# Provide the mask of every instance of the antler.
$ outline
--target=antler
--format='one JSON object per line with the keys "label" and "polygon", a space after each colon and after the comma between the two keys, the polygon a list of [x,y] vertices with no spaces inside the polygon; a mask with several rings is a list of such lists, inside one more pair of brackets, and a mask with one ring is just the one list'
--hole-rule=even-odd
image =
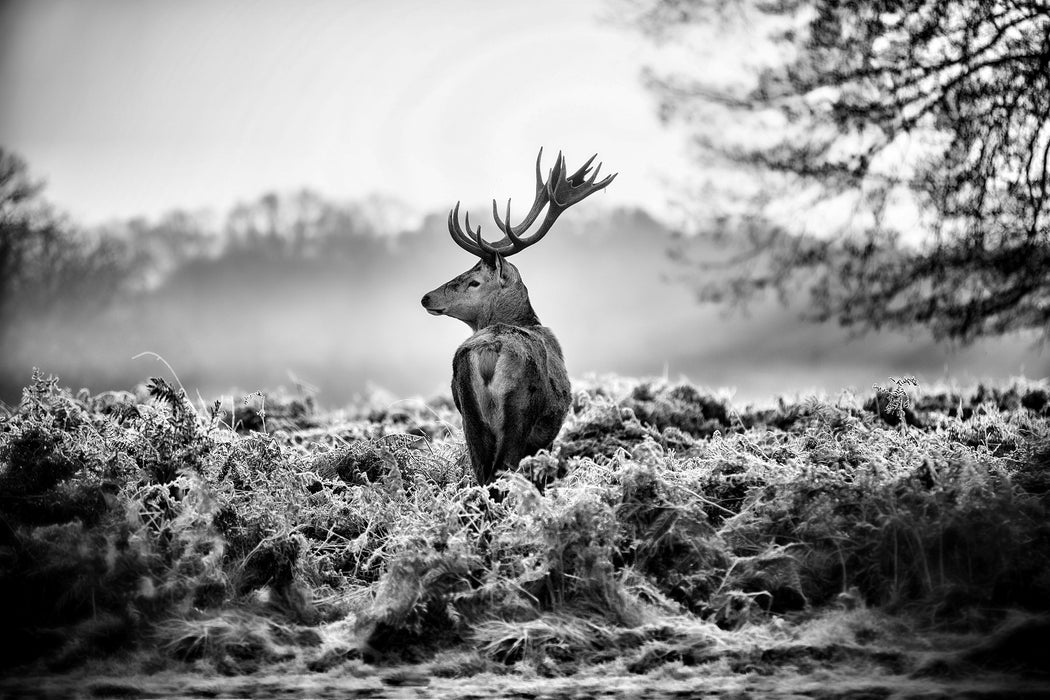
{"label": "antler", "polygon": [[[467,212],[464,218],[466,232],[461,228],[459,222],[459,201],[449,213],[448,225],[451,236],[458,245],[473,255],[488,259],[498,254],[504,257],[510,256],[538,242],[550,229],[562,212],[594,193],[608,186],[618,174],[613,174],[596,183],[601,163],[590,174],[590,166],[597,154],[588,159],[576,172],[567,177],[564,158],[560,151],[546,182],[542,179],[540,166],[543,151],[541,147],[536,162],[536,192],[533,205],[522,221],[516,226],[511,225],[510,198],[507,203],[504,218],[500,218],[496,201],[493,199],[493,217],[497,226],[505,235],[501,240],[490,244],[482,238],[480,225],[473,232]],[[544,206],[548,206],[545,218],[535,233],[527,237],[523,235],[535,222]]]}

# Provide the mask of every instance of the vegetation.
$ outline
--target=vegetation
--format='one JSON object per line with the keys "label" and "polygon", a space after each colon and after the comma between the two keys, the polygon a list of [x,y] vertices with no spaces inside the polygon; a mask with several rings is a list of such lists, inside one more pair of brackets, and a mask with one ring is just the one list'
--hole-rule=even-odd
{"label": "vegetation", "polygon": [[[804,286],[811,294],[813,316],[860,328],[925,326],[938,336],[964,340],[1022,329],[1044,331],[1048,326],[1050,231],[1050,11],[1043,0],[1004,2],[926,0],[898,2],[812,0],[715,2],[711,0],[638,0],[634,24],[657,41],[677,41],[698,52],[712,42],[697,38],[696,30],[740,34],[740,41],[762,46],[745,76],[729,79],[710,65],[724,56],[698,55],[695,70],[652,71],[647,75],[664,119],[687,126],[705,169],[722,166],[746,172],[735,193],[753,199],[745,210],[704,223],[752,243],[750,253],[735,258],[730,279],[703,286],[707,298],[747,298],[764,290]],[[712,212],[711,191],[698,198],[707,213]],[[800,213],[786,218],[783,207],[790,200]],[[765,32],[769,45],[754,40]]]}
{"label": "vegetation", "polygon": [[[414,663],[431,677],[503,676],[559,678],[601,667],[603,675],[719,674],[739,677],[859,664],[885,676],[955,678],[975,660],[998,672],[1036,672],[1043,667],[1021,640],[1044,631],[1050,582],[1050,383],[1019,381],[1008,386],[922,392],[903,379],[867,398],[849,395],[741,409],[686,384],[609,380],[576,387],[572,412],[552,454],[540,453],[487,489],[473,483],[454,409],[447,400],[319,412],[310,397],[251,396],[236,405],[194,405],[181,390],[156,377],[134,392],[73,393],[39,372],[0,426],[0,599],[5,666],[44,674],[111,662],[119,673],[177,670],[237,675],[257,672],[366,674],[395,664]],[[1004,623],[1003,645],[962,646]]]}

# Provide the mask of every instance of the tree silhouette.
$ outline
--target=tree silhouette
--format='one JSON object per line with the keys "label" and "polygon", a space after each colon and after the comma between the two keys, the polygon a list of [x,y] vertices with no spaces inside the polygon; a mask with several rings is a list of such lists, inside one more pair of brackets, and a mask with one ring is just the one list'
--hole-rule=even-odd
{"label": "tree silhouette", "polygon": [[[763,182],[745,213],[718,218],[720,229],[750,242],[746,253],[731,259],[728,276],[700,286],[705,298],[744,300],[764,290],[806,289],[815,319],[834,319],[859,329],[924,326],[938,336],[966,341],[1013,330],[1050,328],[1050,181],[1050,3],[1045,0],[800,0],[720,2],[716,0],[638,0],[633,22],[652,38],[690,37],[689,30],[714,26],[767,33],[779,58],[752,72],[748,83],[718,84],[689,72],[647,72],[648,83],[659,98],[662,117],[688,126],[704,160],[746,167],[751,182]],[[788,197],[813,206],[794,226],[772,213]],[[836,205],[853,216],[829,236],[812,232]]]}
{"label": "tree silhouette", "polygon": [[20,156],[0,147],[0,348],[18,331],[16,322],[45,314],[61,319],[63,314],[74,314],[100,307],[110,301],[130,280],[131,265],[126,248],[121,242],[111,238],[90,238],[75,231],[42,197],[43,183],[32,178],[26,163]]}

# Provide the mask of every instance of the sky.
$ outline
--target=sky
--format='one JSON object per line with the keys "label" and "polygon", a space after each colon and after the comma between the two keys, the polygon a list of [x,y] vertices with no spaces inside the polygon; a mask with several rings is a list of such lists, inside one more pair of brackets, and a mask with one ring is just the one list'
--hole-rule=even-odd
{"label": "sky", "polygon": [[390,193],[421,211],[445,209],[454,201],[531,196],[535,153],[544,145],[548,165],[559,148],[574,162],[598,152],[608,171],[619,171],[614,205],[642,205],[657,213],[667,207],[667,185],[687,171],[682,137],[659,125],[653,100],[641,84],[640,71],[654,50],[637,34],[607,19],[616,8],[606,0],[499,2],[476,0],[354,0],[244,1],[14,0],[0,9],[0,143],[26,157],[34,173],[47,179],[49,198],[86,225],[135,216],[155,217],[173,207],[223,209],[267,191],[310,187],[337,199]]}

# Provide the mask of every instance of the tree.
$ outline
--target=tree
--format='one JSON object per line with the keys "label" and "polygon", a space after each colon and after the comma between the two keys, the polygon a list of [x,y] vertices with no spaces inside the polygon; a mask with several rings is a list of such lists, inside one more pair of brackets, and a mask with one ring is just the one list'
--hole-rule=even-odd
{"label": "tree", "polygon": [[[655,40],[690,36],[689,30],[713,25],[767,29],[778,59],[751,73],[749,83],[717,84],[689,73],[648,71],[646,80],[659,99],[662,116],[691,130],[702,158],[742,168],[764,185],[744,213],[719,218],[717,224],[749,241],[747,254],[732,259],[729,278],[701,286],[705,297],[745,299],[765,290],[800,286],[808,291],[815,319],[832,319],[859,329],[927,327],[936,335],[964,341],[1014,330],[1050,328],[1050,3],[1046,0],[739,0],[638,0],[633,22]],[[774,213],[791,197],[811,207],[795,227]],[[850,208],[851,220],[823,236],[812,232],[835,208]]]}
{"label": "tree", "polygon": [[42,315],[60,316],[64,313],[76,313],[108,303],[130,278],[130,262],[124,245],[112,238],[93,239],[74,230],[42,197],[43,183],[32,178],[26,163],[20,156],[0,147],[0,347],[11,340],[11,335],[17,333],[16,321]]}

